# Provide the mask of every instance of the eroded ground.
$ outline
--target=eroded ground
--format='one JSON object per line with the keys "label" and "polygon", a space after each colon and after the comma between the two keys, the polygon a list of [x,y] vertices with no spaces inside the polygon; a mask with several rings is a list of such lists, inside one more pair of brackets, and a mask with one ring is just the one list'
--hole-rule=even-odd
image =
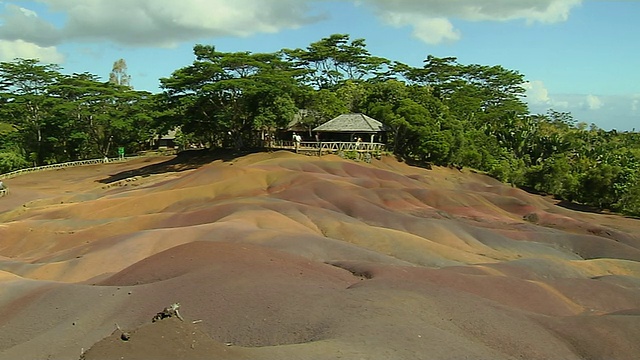
{"label": "eroded ground", "polygon": [[[448,168],[421,169],[386,158],[366,165],[327,155],[321,158],[278,152],[252,154],[241,157],[196,155],[173,158],[141,158],[132,161],[35,173],[7,180],[11,193],[0,200],[0,359],[97,359],[198,358],[256,359],[636,359],[640,357],[640,221],[613,215],[574,211],[556,205],[553,201],[502,184],[486,176]],[[151,324],[151,318],[165,306],[178,302],[185,322],[172,318]],[[123,342],[115,325],[132,336]]]}

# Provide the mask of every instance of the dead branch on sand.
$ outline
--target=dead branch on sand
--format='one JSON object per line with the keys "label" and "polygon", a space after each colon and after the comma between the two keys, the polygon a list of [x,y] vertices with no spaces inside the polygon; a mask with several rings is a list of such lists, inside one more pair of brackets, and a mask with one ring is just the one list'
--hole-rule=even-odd
{"label": "dead branch on sand", "polygon": [[179,303],[176,303],[164,308],[163,311],[159,312],[152,318],[152,322],[156,322],[156,321],[171,317],[176,317],[182,321],[184,321],[178,310],[180,306],[180,304]]}

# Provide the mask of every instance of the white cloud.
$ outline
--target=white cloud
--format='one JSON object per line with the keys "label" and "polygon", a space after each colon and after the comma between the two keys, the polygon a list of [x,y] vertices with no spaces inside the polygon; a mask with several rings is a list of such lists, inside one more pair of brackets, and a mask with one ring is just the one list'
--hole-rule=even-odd
{"label": "white cloud", "polygon": [[[640,95],[606,95],[560,94],[548,93],[540,81],[537,85],[532,81],[527,86],[527,102],[531,113],[538,114],[544,114],[550,109],[571,113],[576,121],[595,125],[606,130],[616,129],[620,131],[628,131],[638,127],[640,123],[640,113],[636,110],[640,110]],[[544,94],[536,99],[535,94]],[[544,93],[549,98],[546,102]]]}
{"label": "white cloud", "polygon": [[398,27],[402,27],[410,23],[413,28],[413,35],[417,38],[429,44],[436,44],[448,41],[455,41],[460,39],[460,32],[454,28],[450,21],[445,18],[426,18],[411,14],[393,13],[389,13],[386,17],[385,21],[391,25]]}
{"label": "white cloud", "polygon": [[567,20],[570,12],[573,8],[581,4],[582,0],[459,0],[453,1],[431,0],[371,0],[357,2],[361,5],[373,5],[382,20],[395,26],[408,26],[414,28],[414,35],[427,43],[436,44],[443,41],[457,40],[461,36],[459,31],[454,29],[449,19],[453,18],[468,21],[500,21],[523,20],[529,23],[537,22],[546,23],[553,23]]}
{"label": "white cloud", "polygon": [[[33,0],[48,6],[50,11],[63,15],[64,24],[55,26],[29,8],[14,6],[11,2],[28,4],[32,1],[13,0],[4,2],[5,11],[0,18],[0,40],[22,40],[44,46],[58,45],[63,42],[82,40],[86,41],[105,40],[128,45],[171,46],[180,42],[220,36],[246,36],[258,33],[274,33],[283,29],[294,28],[316,21],[321,18],[312,14],[310,5],[321,3],[326,0],[108,0]],[[414,36],[425,42],[433,44],[460,39],[461,33],[452,24],[451,18],[466,21],[502,21],[519,20],[548,23],[566,20],[573,8],[581,4],[582,0],[368,0],[341,0],[374,9],[381,20],[398,27],[407,26],[413,29]]]}
{"label": "white cloud", "polygon": [[62,13],[67,17],[63,26],[57,28],[25,10],[14,5],[7,5],[5,14],[2,18],[4,25],[0,27],[0,38],[10,40],[20,39],[42,45],[54,45],[62,42],[83,40],[88,41],[103,40],[132,45],[171,46],[180,42],[208,37],[225,36],[246,36],[257,33],[273,33],[282,29],[299,27],[318,18],[309,15],[306,1],[286,0],[256,1],[252,0],[121,0],[39,0],[52,11]]}
{"label": "white cloud", "polygon": [[586,96],[586,105],[589,110],[597,110],[601,108],[604,104],[602,100],[597,96],[590,94]]}
{"label": "white cloud", "polygon": [[12,41],[0,40],[0,61],[6,62],[11,61],[17,58],[30,59],[39,59],[41,62],[46,63],[58,64],[64,61],[64,56],[54,47],[41,47],[37,45],[20,40]]}
{"label": "white cloud", "polygon": [[373,4],[380,11],[384,13],[397,13],[412,14],[430,18],[443,17],[474,21],[495,21],[524,20],[530,22],[554,23],[567,20],[571,10],[582,3],[582,0],[458,0],[451,1],[433,0],[369,0],[358,2],[362,4]]}
{"label": "white cloud", "polygon": [[24,16],[37,18],[38,17],[36,12],[33,11],[25,8],[19,7],[18,10],[22,12],[24,15]]}
{"label": "white cloud", "polygon": [[538,80],[527,81],[523,86],[526,91],[525,93],[526,97],[525,101],[528,103],[533,113],[544,113],[549,109],[563,110],[568,108],[571,106],[568,100],[560,100],[554,97],[550,96],[548,90],[543,82]]}
{"label": "white cloud", "polygon": [[7,3],[4,7],[4,12],[0,12],[0,39],[10,41],[22,40],[26,42],[36,44],[40,46],[52,46],[59,42],[60,38],[59,30],[55,28],[52,24],[41,18],[33,11],[22,7]]}
{"label": "white cloud", "polygon": [[523,86],[526,91],[526,97],[529,103],[536,104],[550,104],[551,101],[549,97],[548,92],[543,82],[538,80],[526,82]]}

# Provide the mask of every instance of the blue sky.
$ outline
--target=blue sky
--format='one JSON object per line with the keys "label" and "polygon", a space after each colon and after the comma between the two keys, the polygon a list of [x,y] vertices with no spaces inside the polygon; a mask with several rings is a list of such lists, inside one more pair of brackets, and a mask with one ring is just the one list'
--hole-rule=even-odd
{"label": "blue sky", "polygon": [[352,39],[364,38],[371,54],[419,67],[427,55],[457,57],[461,64],[501,65],[524,74],[527,81],[527,100],[532,113],[544,113],[549,109],[571,112],[576,120],[607,129],[640,130],[640,48],[638,44],[640,1],[548,0],[176,0],[0,0],[0,61],[11,61],[15,58],[36,58],[61,65],[64,73],[89,72],[107,79],[114,61],[125,58],[135,89],[158,92],[159,78],[169,76],[175,70],[193,63],[192,47],[198,43],[215,45],[219,51],[273,52],[285,48],[303,48],[320,39],[335,33],[349,34]]}

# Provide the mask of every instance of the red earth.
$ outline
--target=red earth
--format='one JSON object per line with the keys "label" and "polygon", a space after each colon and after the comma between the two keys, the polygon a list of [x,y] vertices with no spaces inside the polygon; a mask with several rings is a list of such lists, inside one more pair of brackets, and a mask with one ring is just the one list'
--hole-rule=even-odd
{"label": "red earth", "polygon": [[[6,179],[11,194],[0,199],[0,359],[499,359],[640,359],[640,221],[615,215],[582,210],[505,185],[489,177],[466,170],[413,167],[386,157],[368,164],[332,156],[314,157],[283,152],[233,155],[193,152],[171,157],[145,157],[124,162],[52,170]],[[155,313],[176,302],[183,320],[173,317],[152,323]]]}

